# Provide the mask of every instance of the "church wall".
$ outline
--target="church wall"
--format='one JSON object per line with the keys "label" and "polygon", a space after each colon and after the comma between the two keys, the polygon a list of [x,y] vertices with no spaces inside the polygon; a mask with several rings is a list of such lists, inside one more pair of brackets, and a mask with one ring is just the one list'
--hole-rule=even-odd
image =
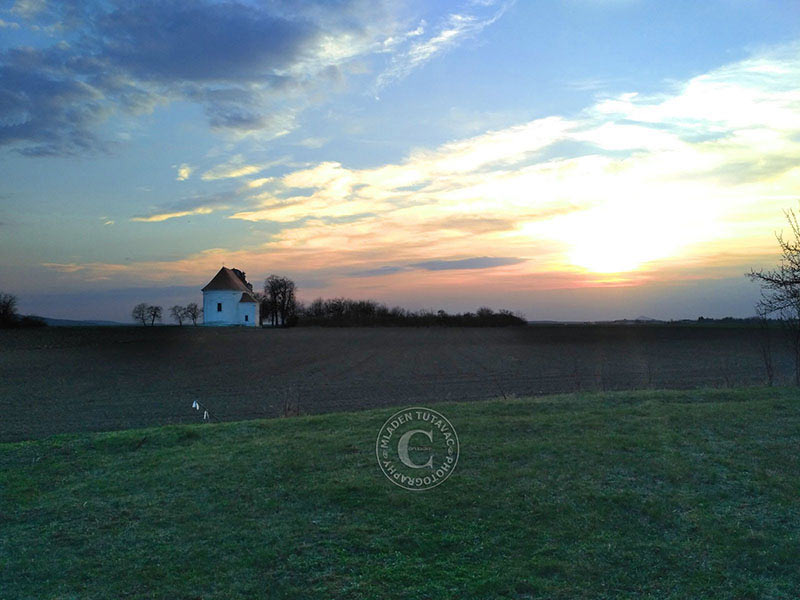
{"label": "church wall", "polygon": [[[238,307],[242,292],[240,291],[209,291],[203,293],[203,322],[207,325],[228,325],[239,324],[239,311]],[[218,302],[222,304],[222,311],[218,311],[217,306]]]}

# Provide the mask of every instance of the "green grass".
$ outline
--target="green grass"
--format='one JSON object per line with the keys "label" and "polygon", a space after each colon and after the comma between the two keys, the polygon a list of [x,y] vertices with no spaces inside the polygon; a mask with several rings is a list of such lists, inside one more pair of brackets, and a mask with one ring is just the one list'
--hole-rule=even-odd
{"label": "green grass", "polygon": [[412,493],[393,485],[380,473],[374,455],[375,435],[393,409],[308,417],[59,436],[44,440],[0,445],[0,597],[9,599],[90,598],[571,598],[790,598],[800,589],[797,557],[800,545],[800,391],[786,389],[739,389],[680,392],[659,391],[577,395],[435,406],[457,427],[462,453],[454,476],[432,491]]}

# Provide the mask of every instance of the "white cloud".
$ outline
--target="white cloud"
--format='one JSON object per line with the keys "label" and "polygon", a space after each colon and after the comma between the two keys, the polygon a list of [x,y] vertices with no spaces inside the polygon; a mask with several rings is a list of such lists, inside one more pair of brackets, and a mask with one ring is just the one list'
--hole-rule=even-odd
{"label": "white cloud", "polygon": [[188,179],[191,175],[193,168],[189,165],[183,162],[177,169],[177,173],[176,180],[180,181],[184,181]]}
{"label": "white cloud", "polygon": [[137,222],[161,222],[172,219],[177,218],[194,215],[203,215],[210,214],[215,211],[213,208],[205,207],[199,207],[193,209],[168,212],[160,212],[157,214],[146,216],[132,217],[131,220]]}
{"label": "white cloud", "polygon": [[330,140],[328,138],[318,137],[307,137],[296,143],[299,145],[307,148],[314,149],[318,149],[322,147],[327,144]]}
{"label": "white cloud", "polygon": [[32,18],[44,11],[47,7],[47,3],[46,0],[16,0],[11,10],[12,13],[22,16],[24,18]]}
{"label": "white cloud", "polygon": [[274,177],[264,177],[262,178],[258,178],[250,181],[246,184],[250,188],[258,188],[272,181],[274,181]]}
{"label": "white cloud", "polygon": [[237,154],[227,161],[212,168],[205,172],[200,178],[205,181],[211,181],[223,179],[234,179],[257,173],[271,167],[284,163],[287,158],[282,158],[265,163],[255,164],[248,164],[243,154]]}
{"label": "white cloud", "polygon": [[[406,48],[395,52],[388,68],[378,76],[375,87],[376,92],[390,84],[407,76],[414,70],[429,62],[433,57],[451,49],[467,38],[476,35],[499,19],[511,3],[505,3],[493,13],[487,16],[482,16],[466,12],[449,14],[433,36],[420,40],[424,32],[424,24],[406,35],[402,41],[413,40]],[[481,3],[483,7],[495,7],[496,0]],[[398,45],[398,40],[391,38],[392,46]]]}

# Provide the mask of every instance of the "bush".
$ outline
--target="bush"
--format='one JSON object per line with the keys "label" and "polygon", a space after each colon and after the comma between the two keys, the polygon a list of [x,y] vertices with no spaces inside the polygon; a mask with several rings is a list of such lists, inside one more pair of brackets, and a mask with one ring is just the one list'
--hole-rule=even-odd
{"label": "bush", "polygon": [[0,293],[0,327],[12,327],[16,325],[18,319],[17,310],[17,299],[14,295],[6,293]]}
{"label": "bush", "polygon": [[20,316],[17,312],[17,298],[12,294],[4,293],[0,293],[0,328],[18,328],[41,327],[48,325],[41,317],[33,316]]}
{"label": "bush", "polygon": [[32,328],[43,327],[47,326],[47,322],[42,318],[37,316],[29,315],[20,318],[17,326],[23,328]]}

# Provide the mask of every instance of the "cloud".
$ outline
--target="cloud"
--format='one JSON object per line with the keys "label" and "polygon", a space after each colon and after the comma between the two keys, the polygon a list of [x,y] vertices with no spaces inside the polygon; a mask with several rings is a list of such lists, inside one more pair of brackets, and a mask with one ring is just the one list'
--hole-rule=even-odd
{"label": "cloud", "polygon": [[355,277],[376,277],[394,274],[403,271],[408,270],[408,267],[398,266],[384,266],[376,268],[350,272],[348,276]]}
{"label": "cloud", "polygon": [[205,181],[212,181],[216,180],[238,178],[254,174],[274,166],[285,163],[285,158],[279,159],[265,163],[257,164],[247,164],[244,156],[240,154],[233,157],[224,163],[218,165],[207,171],[202,175],[201,179]]}
{"label": "cloud", "polygon": [[[258,134],[259,141],[285,135],[297,127],[299,115],[307,108],[346,88],[347,77],[371,72],[379,61],[390,65],[377,76],[376,90],[383,88],[478,33],[501,16],[506,5],[497,7],[494,2],[467,2],[462,10],[453,11],[427,36],[425,22],[407,15],[415,9],[386,0],[350,0],[279,3],[254,3],[238,0],[221,3],[210,0],[78,1],[49,2],[30,0],[18,2],[12,10],[30,29],[44,34],[33,45],[0,51],[0,145],[9,145],[28,155],[67,155],[109,151],[110,145],[97,135],[101,124],[114,114],[138,115],[177,101],[201,104],[211,128],[236,137]],[[300,144],[317,149],[326,143],[324,138],[305,138]],[[15,22],[0,21],[0,27],[15,27]],[[53,37],[61,41],[47,47]]]}
{"label": "cloud", "polygon": [[250,181],[246,184],[250,188],[258,188],[272,181],[274,181],[274,177],[263,177],[261,178],[257,178]]}
{"label": "cloud", "polygon": [[[436,56],[456,46],[466,38],[476,35],[501,17],[511,3],[504,3],[498,10],[495,1],[473,3],[472,9],[492,7],[495,11],[487,15],[466,12],[449,14],[433,36],[423,38],[424,24],[405,35],[405,39],[413,41],[403,50],[394,54],[389,67],[378,76],[375,86],[376,92],[390,84],[406,77],[414,70],[426,64]],[[386,41],[395,44],[395,38]]]}
{"label": "cloud", "polygon": [[307,137],[297,142],[297,145],[312,149],[318,149],[326,145],[330,141],[328,138],[318,137]]}
{"label": "cloud", "polygon": [[516,265],[525,262],[526,259],[507,257],[474,257],[463,259],[435,260],[427,261],[401,266],[383,266],[371,269],[352,271],[348,275],[352,277],[376,277],[390,275],[415,269],[430,271],[489,269],[502,266]]}
{"label": "cloud", "polygon": [[217,210],[227,208],[233,199],[233,195],[229,193],[222,193],[209,196],[194,196],[169,204],[155,208],[148,214],[131,217],[131,221],[138,222],[162,222],[171,219],[194,215],[205,215],[210,214]]}
{"label": "cloud", "polygon": [[485,269],[519,264],[525,262],[526,259],[510,257],[476,257],[472,258],[447,260],[440,260],[426,261],[409,265],[415,268],[433,271],[450,270],[475,269]]}
{"label": "cloud", "polygon": [[211,181],[220,179],[237,178],[260,172],[263,168],[258,165],[249,165],[243,164],[239,166],[221,165],[210,170],[203,174],[202,179],[205,181]]}
{"label": "cloud", "polygon": [[87,267],[85,265],[81,265],[77,263],[61,263],[45,262],[40,264],[44,267],[58,271],[64,273],[72,273],[80,271],[85,269]]}
{"label": "cloud", "polygon": [[28,19],[36,16],[47,8],[47,4],[46,0],[16,0],[11,10],[12,13]]}
{"label": "cloud", "polygon": [[298,60],[319,33],[313,24],[274,16],[241,3],[231,2],[224,4],[146,0],[142,2],[121,5],[99,17],[96,33],[103,39],[93,41],[100,44],[103,56],[112,64],[120,66],[139,80],[172,82],[249,82],[265,78],[274,86],[282,80],[275,74]]}
{"label": "cloud", "polygon": [[176,181],[184,181],[188,179],[191,175],[193,169],[189,164],[183,163],[177,168],[177,172]]}
{"label": "cloud", "polygon": [[110,145],[98,137],[99,125],[115,113],[136,115],[175,101],[201,103],[211,126],[239,136],[258,131],[264,139],[284,134],[295,127],[297,115],[312,102],[332,92],[332,82],[342,79],[349,62],[380,52],[380,42],[400,26],[385,2],[365,3],[359,0],[304,2],[292,3],[291,11],[278,4],[258,4],[235,0],[228,2],[177,0],[153,0],[130,3],[121,0],[47,3],[30,0],[17,3],[12,12],[32,22],[35,28],[58,27],[58,43],[48,46],[44,35],[38,45],[10,48],[0,53],[0,145],[10,145],[28,155],[82,154],[108,150]]}
{"label": "cloud", "polygon": [[[351,170],[336,162],[324,162],[309,168],[291,172],[274,182],[256,198],[261,203],[255,209],[234,213],[233,218],[257,221],[293,222],[312,215],[318,218],[336,218],[389,213],[400,215],[422,215],[423,209],[410,206],[435,202],[436,207],[429,210],[431,216],[451,219],[464,225],[471,217],[475,226],[484,227],[476,222],[498,206],[498,202],[507,209],[512,203],[525,213],[532,210],[529,192],[522,187],[523,180],[532,178],[536,173],[523,170],[509,171],[509,167],[534,158],[537,153],[566,137],[571,124],[559,118],[547,118],[468,139],[449,143],[433,150],[416,150],[401,164],[391,164],[371,169]],[[536,211],[549,205],[546,200],[534,204]],[[310,189],[313,193],[300,195],[294,193],[299,189]],[[469,207],[465,207],[466,196],[472,196]],[[547,165],[532,170],[552,170]],[[504,218],[515,218],[506,211]]]}
{"label": "cloud", "polygon": [[32,156],[42,156],[58,154],[75,154],[108,147],[94,135],[93,130],[108,114],[108,106],[103,91],[91,83],[80,79],[67,76],[67,69],[59,65],[53,55],[29,49],[6,51],[0,55],[0,145],[23,143],[20,152]]}

